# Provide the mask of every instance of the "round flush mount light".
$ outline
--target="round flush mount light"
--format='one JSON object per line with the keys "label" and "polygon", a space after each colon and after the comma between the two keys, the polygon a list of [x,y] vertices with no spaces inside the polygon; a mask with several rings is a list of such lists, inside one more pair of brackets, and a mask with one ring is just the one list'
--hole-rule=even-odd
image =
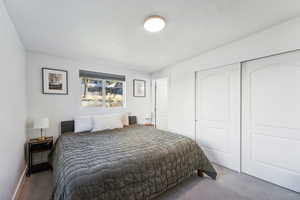
{"label": "round flush mount light", "polygon": [[166,25],[166,22],[164,18],[160,16],[156,15],[152,15],[154,16],[150,16],[145,19],[144,24],[144,28],[146,31],[153,32],[158,32],[162,30],[163,30]]}

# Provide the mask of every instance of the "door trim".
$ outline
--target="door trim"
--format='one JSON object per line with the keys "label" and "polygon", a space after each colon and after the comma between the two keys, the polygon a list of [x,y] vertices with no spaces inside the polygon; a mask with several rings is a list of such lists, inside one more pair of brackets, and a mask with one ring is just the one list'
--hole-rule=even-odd
{"label": "door trim", "polygon": [[284,54],[291,53],[295,52],[300,51],[300,49],[296,49],[292,50],[284,51],[278,53],[270,54],[265,56],[257,57],[255,58],[242,61],[239,62],[242,64],[243,64],[243,63],[252,61],[266,58],[280,55]]}
{"label": "door trim", "polygon": [[154,122],[154,127],[157,128],[157,80],[162,79],[167,79],[168,87],[168,97],[169,95],[169,85],[170,85],[169,83],[170,79],[169,81],[170,77],[168,76],[162,76],[164,77],[160,77],[152,80],[152,81],[154,84],[154,120],[155,124]]}

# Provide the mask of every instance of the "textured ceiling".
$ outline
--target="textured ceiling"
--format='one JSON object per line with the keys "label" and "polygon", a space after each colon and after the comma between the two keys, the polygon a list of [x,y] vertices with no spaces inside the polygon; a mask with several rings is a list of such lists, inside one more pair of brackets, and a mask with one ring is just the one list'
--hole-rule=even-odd
{"label": "textured ceiling", "polygon": [[[225,44],[284,21],[300,14],[300,0],[294,0],[163,0],[129,0],[123,1],[117,0],[7,0],[6,4],[10,15],[14,22],[25,46],[29,50],[40,51],[49,54],[75,58],[101,59],[105,61],[121,64],[125,66],[139,71],[152,72],[218,46]],[[143,30],[143,19],[152,14],[159,14],[167,19],[167,27],[160,33],[149,33]]]}

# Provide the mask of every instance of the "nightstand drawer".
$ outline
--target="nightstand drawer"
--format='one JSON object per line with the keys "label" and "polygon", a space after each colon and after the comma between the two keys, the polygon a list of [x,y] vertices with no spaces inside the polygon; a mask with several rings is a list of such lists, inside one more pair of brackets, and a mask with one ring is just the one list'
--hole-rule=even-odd
{"label": "nightstand drawer", "polygon": [[36,144],[32,144],[31,147],[31,151],[42,151],[51,150],[52,146],[53,143],[51,142],[45,142],[47,143]]}

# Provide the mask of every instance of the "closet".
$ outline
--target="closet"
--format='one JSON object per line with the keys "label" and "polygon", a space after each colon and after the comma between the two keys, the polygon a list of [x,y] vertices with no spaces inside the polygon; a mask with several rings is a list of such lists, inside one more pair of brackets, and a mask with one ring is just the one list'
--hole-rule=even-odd
{"label": "closet", "polygon": [[197,128],[196,132],[197,140],[212,161],[223,166],[251,175],[287,188],[295,191],[300,192],[300,52],[297,51],[244,62],[240,65],[236,64],[219,68],[200,71],[196,73],[196,122]]}
{"label": "closet", "polygon": [[256,60],[243,63],[243,74],[242,78],[243,82],[243,110],[242,114],[243,118],[242,125],[242,171],[246,173],[263,179],[296,191],[300,192],[300,52],[294,52],[292,53],[284,54]]}
{"label": "closet", "polygon": [[241,69],[240,64],[235,64],[220,68],[201,71],[196,73],[196,111],[196,139],[211,161],[231,169],[238,171],[240,171],[240,91]]}

